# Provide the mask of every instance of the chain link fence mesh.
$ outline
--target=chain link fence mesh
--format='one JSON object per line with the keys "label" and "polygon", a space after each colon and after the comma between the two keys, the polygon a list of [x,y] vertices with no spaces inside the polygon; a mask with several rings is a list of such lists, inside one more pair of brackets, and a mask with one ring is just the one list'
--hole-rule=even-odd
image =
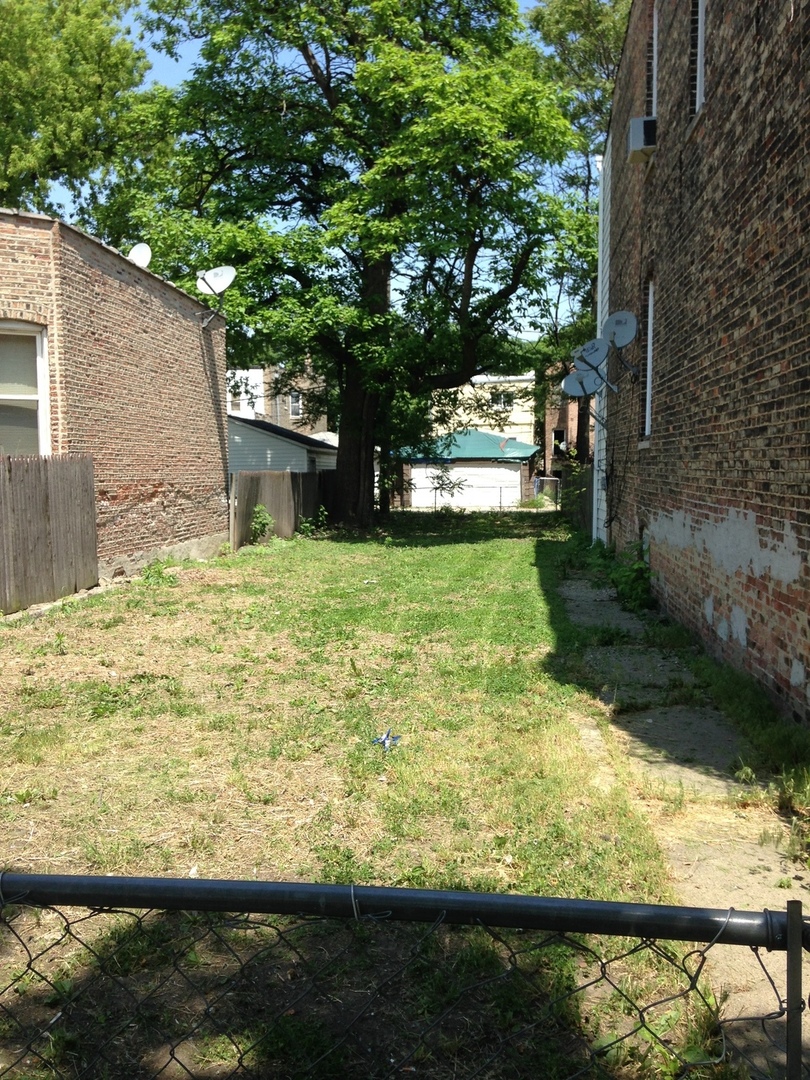
{"label": "chain link fence mesh", "polygon": [[[711,949],[649,940],[449,925],[440,918],[431,925],[392,921],[385,914],[352,919],[180,911],[55,908],[8,902],[0,912],[0,1076],[29,1079],[90,1077],[109,1080],[263,1078],[413,1077],[430,1078],[522,1078],[744,1076],[735,1063],[748,1062],[751,1076],[765,1076],[750,1049],[750,1021],[741,1022],[739,1041],[704,979],[704,964]],[[744,950],[772,989],[773,1011],[756,1024],[784,1063],[784,1001],[756,948]]]}

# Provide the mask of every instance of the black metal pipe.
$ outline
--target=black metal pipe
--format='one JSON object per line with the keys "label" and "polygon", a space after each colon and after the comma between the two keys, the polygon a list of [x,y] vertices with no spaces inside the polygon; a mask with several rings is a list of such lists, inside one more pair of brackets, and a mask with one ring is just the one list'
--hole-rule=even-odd
{"label": "black metal pipe", "polygon": [[[120,908],[292,914],[353,918],[376,915],[405,921],[432,922],[441,917],[448,923],[531,929],[552,932],[589,933],[657,939],[755,946],[781,951],[787,950],[787,914],[783,912],[751,912],[572,899],[365,886],[272,882],[100,876],[30,875],[7,872],[0,874],[0,904],[23,903],[41,906],[71,905],[92,908]],[[804,921],[802,931],[803,948],[810,949],[810,923]]]}

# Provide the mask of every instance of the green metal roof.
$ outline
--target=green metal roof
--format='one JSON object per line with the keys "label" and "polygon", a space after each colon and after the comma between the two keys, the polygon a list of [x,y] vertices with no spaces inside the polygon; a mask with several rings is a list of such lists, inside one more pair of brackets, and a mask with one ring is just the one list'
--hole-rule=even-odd
{"label": "green metal roof", "polygon": [[526,460],[542,448],[522,442],[514,438],[472,429],[468,429],[452,436],[438,441],[435,455],[428,456],[422,455],[414,456],[411,460],[426,461],[481,460]]}

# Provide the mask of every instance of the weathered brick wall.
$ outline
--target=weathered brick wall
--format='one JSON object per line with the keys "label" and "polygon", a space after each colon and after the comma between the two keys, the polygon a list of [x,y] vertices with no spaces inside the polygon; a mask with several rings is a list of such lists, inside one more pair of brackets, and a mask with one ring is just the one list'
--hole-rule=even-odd
{"label": "weathered brick wall", "polygon": [[[715,653],[755,674],[798,719],[809,716],[810,654],[808,638],[810,515],[810,409],[810,271],[805,243],[810,227],[810,180],[807,169],[810,12],[807,5],[748,0],[706,0],[706,101],[696,118],[689,115],[689,2],[659,0],[658,121],[657,151],[649,167],[626,162],[626,137],[629,117],[644,115],[646,53],[651,3],[635,0],[614,101],[610,278],[610,308],[644,313],[648,279],[655,283],[651,436],[642,441],[645,375],[636,382],[614,365],[622,390],[608,399],[608,508],[612,537],[621,544],[645,537],[660,599],[668,611],[701,634]],[[626,355],[643,368],[646,354],[646,327]]]}
{"label": "weathered brick wall", "polygon": [[0,211],[0,319],[30,322],[45,327],[54,316],[54,276],[52,230],[52,222],[46,218]]}
{"label": "weathered brick wall", "polygon": [[0,318],[24,318],[47,326],[51,384],[52,452],[92,453],[95,471],[100,557],[109,568],[167,548],[222,536],[228,529],[224,327],[219,316],[205,329],[201,324],[201,303],[75,229],[38,217],[0,213]]}

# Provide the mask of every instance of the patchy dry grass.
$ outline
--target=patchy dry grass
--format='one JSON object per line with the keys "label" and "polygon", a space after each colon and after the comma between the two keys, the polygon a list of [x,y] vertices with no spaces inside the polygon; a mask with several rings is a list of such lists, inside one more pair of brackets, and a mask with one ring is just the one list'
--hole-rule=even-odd
{"label": "patchy dry grass", "polygon": [[[402,515],[385,534],[277,541],[205,564],[151,568],[142,578],[32,617],[0,621],[0,868],[19,872],[104,873],[396,885],[668,902],[664,866],[651,832],[618,782],[607,790],[579,731],[605,723],[605,710],[562,657],[575,639],[553,585],[564,535],[551,515]],[[622,995],[569,997],[577,983],[590,986],[593,973],[557,944],[529,945],[521,931],[493,942],[481,929],[352,924],[339,928],[280,918],[247,933],[208,919],[202,934],[195,914],[152,913],[129,929],[107,914],[90,950],[53,956],[49,976],[23,974],[9,994],[0,1053],[47,1025],[40,1064],[19,1074],[34,1079],[109,1044],[111,1078],[139,1075],[392,1075],[393,1031],[411,1040],[403,1069],[439,1079],[499,1054],[492,1076],[569,1075],[568,1042],[548,1050],[537,1007],[551,1001],[552,1028],[610,1042],[627,1027]],[[669,999],[676,978],[646,952],[621,957],[622,943],[613,943],[616,977],[631,979],[637,1000]],[[310,950],[318,988],[327,944],[336,954],[328,994],[303,1004],[296,980]],[[616,1077],[663,1076],[643,1038],[610,1065]],[[343,1060],[342,1034],[362,1016],[361,1003],[373,1003],[361,1062]],[[130,1023],[131,998],[119,1002],[119,975],[146,994],[145,1023]],[[47,912],[20,921],[36,940],[50,940],[59,918]],[[225,977],[241,988],[209,1010],[209,998]],[[389,729],[401,739],[388,754],[373,740]],[[49,1010],[56,997],[70,1002],[52,1029]],[[112,983],[96,970],[107,955],[114,956]],[[667,1026],[687,1039],[686,1011]],[[521,977],[507,978],[519,952]]]}
{"label": "patchy dry grass", "polygon": [[[647,829],[622,798],[591,786],[589,760],[570,720],[577,711],[599,709],[583,690],[555,679],[540,661],[556,647],[564,618],[557,601],[539,588],[538,573],[550,572],[561,537],[546,515],[522,515],[448,520],[404,514],[387,535],[276,542],[206,564],[180,567],[0,627],[0,749],[5,765],[0,783],[0,844],[4,867],[15,871],[125,873],[344,882],[492,889],[641,900],[659,897],[664,873]],[[389,728],[402,739],[389,754],[371,741]]]}

